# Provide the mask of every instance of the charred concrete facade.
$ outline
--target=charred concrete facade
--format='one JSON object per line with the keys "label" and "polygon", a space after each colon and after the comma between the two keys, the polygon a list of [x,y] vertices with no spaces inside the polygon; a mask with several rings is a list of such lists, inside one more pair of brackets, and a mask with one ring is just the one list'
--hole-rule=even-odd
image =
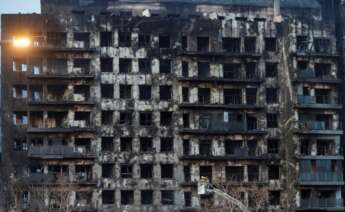
{"label": "charred concrete facade", "polygon": [[[213,185],[241,188],[238,198],[251,208],[257,208],[254,202],[262,202],[260,207],[266,211],[345,211],[342,194],[344,182],[343,177],[343,91],[343,28],[340,1],[289,0],[281,1],[260,0],[256,1],[183,1],[162,0],[158,1],[95,1],[91,0],[69,1],[42,0],[42,14],[20,15],[3,15],[2,20],[2,39],[28,35],[34,40],[32,48],[19,51],[7,45],[2,48],[3,148],[2,168],[6,200],[5,211],[30,207],[30,193],[16,191],[18,182],[36,186],[69,187],[69,211],[204,211],[208,208],[227,207],[224,199],[215,195],[198,196],[197,184],[202,177],[207,177]],[[45,204],[51,203],[50,208],[60,208],[47,195]],[[260,192],[260,197],[253,197],[254,190]]]}

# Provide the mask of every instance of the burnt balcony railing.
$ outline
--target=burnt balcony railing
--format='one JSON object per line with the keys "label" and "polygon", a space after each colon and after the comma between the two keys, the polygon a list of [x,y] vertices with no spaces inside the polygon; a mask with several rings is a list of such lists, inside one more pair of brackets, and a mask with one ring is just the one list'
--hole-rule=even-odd
{"label": "burnt balcony railing", "polygon": [[323,198],[311,197],[313,198],[303,199],[303,197],[300,201],[300,208],[310,209],[311,208],[339,208],[343,207],[343,203],[342,199],[337,199],[333,197],[327,198]]}
{"label": "burnt balcony railing", "polygon": [[302,182],[343,182],[343,175],[341,172],[337,173],[333,172],[323,172],[309,173],[301,172],[299,175],[299,181]]}
{"label": "burnt balcony railing", "polygon": [[30,147],[28,152],[28,156],[32,158],[51,159],[76,158],[93,158],[95,157],[95,153],[91,151],[88,151],[84,149],[81,149],[72,147],[56,145],[57,146],[38,146]]}

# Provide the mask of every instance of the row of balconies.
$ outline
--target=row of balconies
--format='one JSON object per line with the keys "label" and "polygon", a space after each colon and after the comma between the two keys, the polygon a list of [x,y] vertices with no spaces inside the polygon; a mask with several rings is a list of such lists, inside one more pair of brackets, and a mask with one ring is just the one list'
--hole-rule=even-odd
{"label": "row of balconies", "polygon": [[96,157],[96,156],[95,152],[85,149],[87,148],[77,147],[73,147],[58,145],[55,145],[51,146],[33,146],[29,148],[28,153],[28,157],[36,159],[63,159],[68,158],[72,159],[85,158],[89,158],[91,159]]}

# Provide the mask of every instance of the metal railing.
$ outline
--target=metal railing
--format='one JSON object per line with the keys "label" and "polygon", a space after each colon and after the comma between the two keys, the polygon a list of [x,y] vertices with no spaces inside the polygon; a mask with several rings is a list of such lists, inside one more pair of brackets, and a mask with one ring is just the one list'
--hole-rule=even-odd
{"label": "metal railing", "polygon": [[336,79],[336,77],[329,74],[320,74],[316,73],[314,69],[306,68],[308,69],[300,69],[296,72],[298,73],[297,76],[300,79],[323,79],[327,80],[332,79]]}
{"label": "metal railing", "polygon": [[315,96],[307,96],[299,95],[298,98],[298,103],[301,104],[314,104],[316,103],[316,99]]}
{"label": "metal railing", "polygon": [[300,202],[300,207],[303,208],[319,208],[336,207],[341,207],[343,206],[342,199],[328,198],[321,198],[311,197],[313,198],[305,199],[301,199]]}
{"label": "metal railing", "polygon": [[312,174],[314,173],[305,173],[301,172],[299,175],[299,180],[302,182],[318,182],[316,181],[323,182],[342,182],[343,180],[343,174],[339,172],[340,173],[328,172],[319,172]]}
{"label": "metal railing", "polygon": [[326,130],[326,126],[325,122],[317,121],[300,121],[299,123],[299,127],[300,129],[317,130]]}

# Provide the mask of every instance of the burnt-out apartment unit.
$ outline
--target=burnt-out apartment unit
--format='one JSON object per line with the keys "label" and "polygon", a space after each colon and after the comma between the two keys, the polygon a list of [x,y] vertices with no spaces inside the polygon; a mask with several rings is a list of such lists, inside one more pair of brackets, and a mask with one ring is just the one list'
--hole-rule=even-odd
{"label": "burnt-out apartment unit", "polygon": [[343,61],[344,2],[336,0],[239,0],[41,0],[42,14],[15,14],[2,16],[2,40],[10,40],[14,37],[28,36],[32,41],[30,48],[16,48],[10,45],[2,45],[2,164],[1,168],[3,194],[2,205],[5,211],[52,211],[142,211],[159,212],[182,211],[223,211],[232,207],[227,198],[215,193],[198,195],[198,184],[205,176],[210,184],[239,200],[250,209],[261,209],[265,211],[344,211],[343,146],[343,96],[344,90]]}

